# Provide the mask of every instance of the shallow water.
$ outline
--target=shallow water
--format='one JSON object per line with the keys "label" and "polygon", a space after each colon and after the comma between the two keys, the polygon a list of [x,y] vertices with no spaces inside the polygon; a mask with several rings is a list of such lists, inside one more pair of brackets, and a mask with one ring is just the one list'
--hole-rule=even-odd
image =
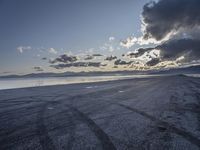
{"label": "shallow water", "polygon": [[[67,77],[44,77],[38,78],[40,77],[34,78],[8,78],[0,79],[0,90],[7,89],[12,89],[30,87],[46,86],[51,85],[61,85],[79,83],[86,83],[95,82],[108,81],[125,79],[138,78],[146,78],[156,76],[167,76],[162,74],[163,75],[122,75],[104,76],[85,76]],[[193,77],[200,77],[200,74],[185,74],[185,75]]]}
{"label": "shallow water", "polygon": [[4,79],[0,79],[0,90],[7,89],[23,88],[28,87],[34,87],[52,85],[59,85],[66,84],[81,83],[94,82],[107,81],[116,80],[133,78],[150,77],[149,75],[122,75],[117,75],[113,76],[90,76],[72,77],[58,77],[34,78],[14,78]]}

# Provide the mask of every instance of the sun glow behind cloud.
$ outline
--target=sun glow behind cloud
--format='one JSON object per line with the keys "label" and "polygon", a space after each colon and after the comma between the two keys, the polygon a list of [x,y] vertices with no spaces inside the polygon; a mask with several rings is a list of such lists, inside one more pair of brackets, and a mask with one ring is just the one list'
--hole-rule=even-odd
{"label": "sun glow behind cloud", "polygon": [[[193,3],[186,0],[177,0],[173,1],[157,0],[157,1],[148,2],[141,8],[142,12],[138,18],[137,23],[140,19],[140,24],[131,34],[131,29],[128,33],[126,28],[117,28],[117,32],[127,31],[122,34],[118,34],[114,32],[110,32],[102,35],[98,34],[104,38],[97,42],[92,39],[95,34],[87,34],[83,39],[79,38],[80,35],[78,31],[74,36],[72,31],[69,33],[70,37],[66,38],[56,36],[59,40],[50,44],[47,44],[43,41],[39,44],[35,46],[31,45],[27,37],[27,43],[23,45],[15,46],[18,52],[17,56],[24,59],[23,63],[32,61],[32,64],[28,67],[35,71],[53,71],[57,72],[64,71],[102,71],[125,70],[134,70],[157,69],[172,67],[176,67],[198,63],[200,59],[200,50],[199,52],[200,44],[200,22],[198,17],[196,17],[200,12],[198,8],[199,0],[193,0]],[[65,44],[59,47],[60,41],[64,41]],[[73,61],[69,61],[70,58],[77,58]],[[177,8],[172,7],[176,4]],[[73,43],[73,46],[67,46]],[[198,14],[194,15],[193,11]],[[136,32],[140,29],[140,33]],[[87,37],[87,41],[83,41],[86,39]]]}

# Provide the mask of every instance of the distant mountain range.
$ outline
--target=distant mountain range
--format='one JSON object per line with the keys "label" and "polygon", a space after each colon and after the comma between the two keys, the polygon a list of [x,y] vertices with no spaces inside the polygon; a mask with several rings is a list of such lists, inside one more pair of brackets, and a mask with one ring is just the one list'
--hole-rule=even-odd
{"label": "distant mountain range", "polygon": [[200,74],[200,65],[195,65],[197,66],[192,66],[181,68],[174,68],[162,70],[156,70],[140,71],[134,70],[136,71],[122,71],[104,72],[73,72],[55,73],[35,73],[24,75],[14,75],[0,76],[0,78],[28,78],[45,77],[66,77],[83,76],[105,76],[122,75],[136,75],[143,74],[141,75],[154,74]]}
{"label": "distant mountain range", "polygon": [[56,73],[33,73],[25,75],[14,75],[0,76],[0,78],[30,78],[35,77],[33,78],[40,77],[66,77],[83,76],[106,76],[121,75],[125,75],[142,74],[147,74],[147,72],[143,71],[121,71],[105,72],[97,71],[95,72],[72,72]]}
{"label": "distant mountain range", "polygon": [[157,71],[159,70],[155,71],[149,73],[152,74],[200,74],[200,65],[195,65],[197,66],[193,66],[178,68],[173,68],[165,70],[161,70]]}

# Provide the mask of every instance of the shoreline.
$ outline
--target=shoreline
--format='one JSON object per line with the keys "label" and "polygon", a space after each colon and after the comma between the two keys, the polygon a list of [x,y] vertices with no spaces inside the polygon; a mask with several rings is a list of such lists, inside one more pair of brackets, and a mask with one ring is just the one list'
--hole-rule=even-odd
{"label": "shoreline", "polygon": [[[86,77],[88,76],[82,77],[73,77],[75,78],[70,77],[71,80],[68,80],[68,77],[59,77],[41,78],[33,78],[17,79],[4,79],[0,80],[0,84],[2,81],[2,84],[0,88],[0,91],[3,90],[19,89],[24,88],[39,87],[48,86],[67,85],[75,84],[90,83],[100,82],[113,81],[123,80],[139,78],[146,78],[164,76],[171,76],[169,75],[127,75],[125,76],[103,76],[96,77],[98,76],[90,77]],[[9,85],[6,85],[6,83],[3,83],[4,82],[8,82]],[[3,84],[7,87],[5,88],[4,86],[3,88]],[[52,81],[56,83],[51,83]],[[18,85],[16,85],[14,84],[18,83]],[[12,86],[14,85],[17,87]],[[86,81],[83,81],[84,80]],[[20,85],[21,84],[23,85]]]}

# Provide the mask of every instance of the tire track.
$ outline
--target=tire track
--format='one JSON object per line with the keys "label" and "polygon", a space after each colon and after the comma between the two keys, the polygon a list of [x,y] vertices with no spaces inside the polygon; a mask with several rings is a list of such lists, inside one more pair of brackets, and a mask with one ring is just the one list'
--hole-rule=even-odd
{"label": "tire track", "polygon": [[193,84],[190,86],[189,87],[192,91],[195,97],[196,97],[197,103],[195,106],[196,107],[191,109],[193,110],[197,110],[197,114],[198,124],[198,128],[197,128],[200,133],[200,108],[199,110],[200,106],[200,95],[199,88],[200,90],[199,81],[198,83],[194,81],[193,82],[192,80],[188,82],[190,83],[191,82]]}
{"label": "tire track", "polygon": [[[73,144],[75,140],[76,122],[75,124],[75,122],[73,114],[69,109],[69,107],[66,108],[68,109],[56,114],[57,115],[62,115],[66,116],[67,120],[69,123],[70,124],[66,125],[68,123],[63,123],[65,124],[61,127],[57,128],[57,130],[58,130],[62,129],[64,133],[64,134],[68,134],[69,136],[68,141],[67,141],[65,146],[64,144],[64,148],[67,150],[71,150],[73,148]],[[64,105],[61,103],[59,103],[59,105]],[[66,132],[68,133],[65,133]]]}
{"label": "tire track", "polygon": [[189,141],[191,143],[199,147],[200,149],[200,139],[199,139],[193,135],[189,132],[182,130],[178,128],[173,125],[169,124],[169,123],[156,118],[150,115],[143,111],[141,111],[137,109],[133,108],[123,104],[118,104],[120,103],[116,104],[126,109],[131,110],[131,111],[141,115],[146,118],[150,119],[151,121],[156,122],[160,125],[165,127],[171,131],[172,132],[177,134],[181,136],[185,139]]}
{"label": "tire track", "polygon": [[73,148],[73,144],[75,140],[75,135],[76,125],[74,121],[73,120],[73,116],[72,115],[68,113],[68,115],[67,113],[69,121],[71,124],[72,125],[68,127],[69,140],[67,142],[66,150],[71,150]]}
{"label": "tire track", "polygon": [[41,107],[41,109],[38,114],[38,118],[36,123],[37,127],[37,132],[36,130],[38,137],[39,135],[39,141],[41,145],[43,150],[54,150],[56,149],[55,145],[54,145],[52,140],[49,135],[45,125],[44,122],[44,117],[45,111],[48,105],[48,104],[49,103],[45,104]]}
{"label": "tire track", "polygon": [[[41,145],[43,150],[56,150],[56,146],[54,145],[53,141],[49,135],[48,132],[49,132],[46,127],[44,121],[45,116],[45,112],[48,106],[48,105],[52,104],[57,105],[62,104],[58,101],[56,101],[54,100],[61,96],[62,96],[62,94],[58,94],[60,95],[52,96],[53,99],[45,102],[41,108],[41,109],[38,114],[37,121],[36,126],[37,124],[37,131],[36,131],[38,136],[39,136],[40,145]],[[68,120],[69,118],[70,126],[67,126],[68,128],[69,135],[70,139],[68,140],[66,148],[67,150],[71,150],[73,145],[74,137],[76,126],[72,118],[73,118],[72,115],[69,114],[69,110],[63,112],[61,113],[67,114]],[[51,115],[50,119],[52,117]],[[64,128],[63,126],[62,130]],[[58,131],[60,129],[59,127]],[[46,118],[48,118],[47,116]]]}
{"label": "tire track", "polygon": [[87,124],[90,129],[95,135],[101,143],[102,144],[102,148],[105,150],[116,150],[116,149],[114,145],[110,140],[108,135],[92,120],[87,116],[83,113],[81,112],[77,109],[71,106],[67,105],[70,109],[73,114],[79,119],[86,124]]}

